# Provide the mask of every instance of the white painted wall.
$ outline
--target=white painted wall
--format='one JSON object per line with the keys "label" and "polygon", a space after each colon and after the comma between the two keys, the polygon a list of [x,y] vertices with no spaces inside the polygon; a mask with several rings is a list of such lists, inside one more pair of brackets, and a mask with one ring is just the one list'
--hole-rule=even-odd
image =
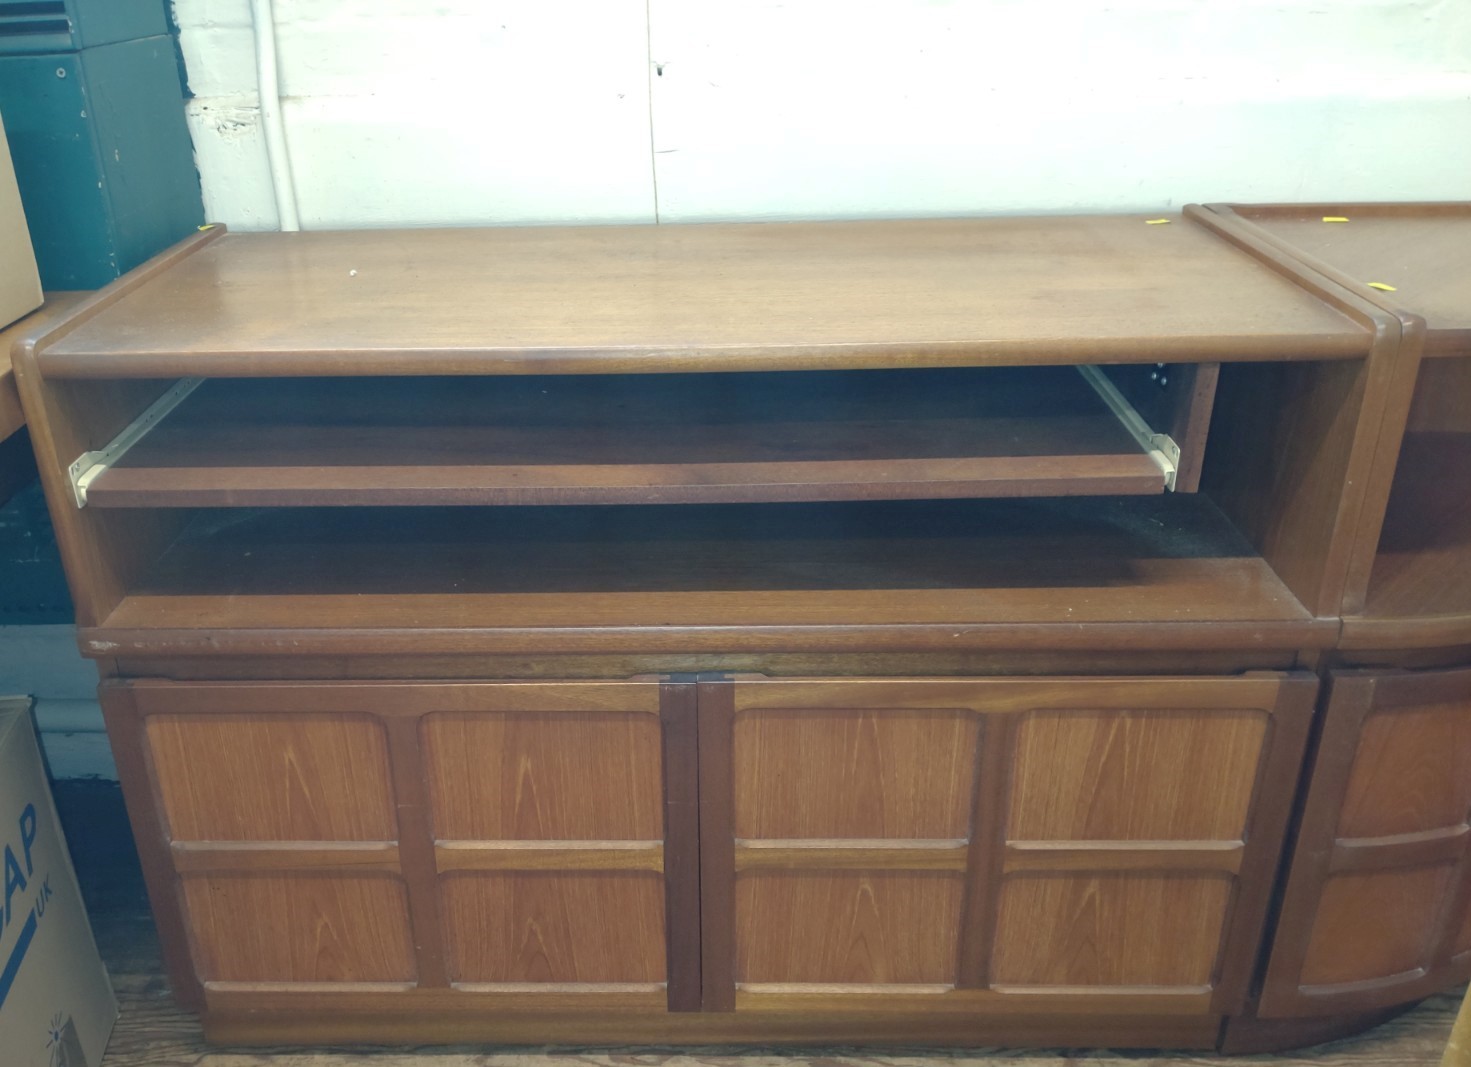
{"label": "white painted wall", "polygon": [[[1471,3],[1460,0],[681,0],[276,0],[286,122],[304,227],[629,221],[1159,209],[1195,200],[1468,198],[1471,187]],[[260,128],[247,0],[174,0],[194,99],[189,108],[209,218],[243,229],[274,229],[276,219]]]}

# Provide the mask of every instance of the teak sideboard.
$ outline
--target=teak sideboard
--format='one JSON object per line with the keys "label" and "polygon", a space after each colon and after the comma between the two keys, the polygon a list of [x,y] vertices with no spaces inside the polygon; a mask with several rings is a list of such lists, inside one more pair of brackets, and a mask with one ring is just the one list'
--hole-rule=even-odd
{"label": "teak sideboard", "polygon": [[205,229],[16,344],[15,367],[78,611],[81,651],[99,663],[103,703],[175,992],[218,1042],[875,1042],[1279,1048],[1363,1029],[1471,972],[1471,205],[1194,206],[1175,216],[261,234]]}

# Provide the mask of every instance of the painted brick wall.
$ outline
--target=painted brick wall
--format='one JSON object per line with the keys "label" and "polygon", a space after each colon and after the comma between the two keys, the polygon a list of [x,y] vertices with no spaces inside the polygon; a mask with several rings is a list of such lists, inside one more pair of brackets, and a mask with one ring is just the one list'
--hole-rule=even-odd
{"label": "painted brick wall", "polygon": [[[1471,5],[1462,0],[916,0],[354,0],[277,0],[285,107],[305,227],[657,220],[1160,209],[1193,199],[1466,198],[1471,184]],[[192,90],[191,119],[209,216],[242,229],[276,225],[258,117],[247,0],[175,0]]]}

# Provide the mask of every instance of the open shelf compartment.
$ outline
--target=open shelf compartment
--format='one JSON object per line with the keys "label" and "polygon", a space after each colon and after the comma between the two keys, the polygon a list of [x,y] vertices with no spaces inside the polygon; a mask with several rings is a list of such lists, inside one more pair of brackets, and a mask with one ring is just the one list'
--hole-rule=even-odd
{"label": "open shelf compartment", "polygon": [[1214,364],[1170,368],[1061,366],[791,373],[468,378],[220,379],[181,384],[110,446],[72,465],[79,502],[94,507],[645,504],[1143,494],[1193,488],[1214,388]]}
{"label": "open shelf compartment", "polygon": [[1026,640],[1026,630],[1046,630],[1052,643],[1087,645],[1109,630],[1115,639],[1189,642],[1192,628],[1225,642],[1257,643],[1272,632],[1300,644],[1331,640],[1336,627],[1313,618],[1207,498],[1195,493],[1148,497],[693,506],[659,511],[630,507],[201,509],[94,632],[114,651],[225,649],[288,632],[294,650],[328,650],[347,640],[361,651],[365,631],[377,631],[420,648],[563,651],[617,647],[621,639],[651,650],[740,649],[775,641],[781,648],[897,647],[941,633],[950,648]]}

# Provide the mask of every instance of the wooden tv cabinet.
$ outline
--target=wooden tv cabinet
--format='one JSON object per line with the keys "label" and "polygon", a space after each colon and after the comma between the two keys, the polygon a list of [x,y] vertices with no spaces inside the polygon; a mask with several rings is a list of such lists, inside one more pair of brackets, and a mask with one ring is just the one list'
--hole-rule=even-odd
{"label": "wooden tv cabinet", "polygon": [[235,235],[209,227],[16,345],[15,368],[78,610],[81,652],[92,657],[175,993],[217,1042],[952,1043],[1272,1049],[1360,1030],[1471,972],[1471,208],[1451,205],[1194,206],[1177,216]]}

